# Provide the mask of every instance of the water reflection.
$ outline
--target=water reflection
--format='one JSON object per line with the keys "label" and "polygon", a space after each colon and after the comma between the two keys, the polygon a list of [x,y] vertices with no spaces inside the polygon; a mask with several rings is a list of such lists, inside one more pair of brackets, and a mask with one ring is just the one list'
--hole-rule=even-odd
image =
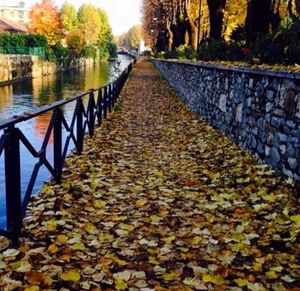
{"label": "water reflection", "polygon": [[[80,92],[84,92],[92,88],[96,88],[109,82],[115,77],[116,73],[114,70],[115,63],[102,63],[88,66],[66,72],[25,81],[6,86],[0,87],[0,120],[6,119],[24,112],[29,112],[43,105],[52,103],[59,100],[78,94]],[[33,119],[19,124],[18,126],[26,137],[38,152],[41,148],[51,119],[52,112],[48,112]],[[21,155],[21,167],[22,179],[21,184],[23,196],[29,180],[31,176],[33,167],[39,161],[34,158],[22,144],[20,149]],[[4,227],[5,221],[5,198],[4,183],[3,154],[0,158],[0,228]],[[43,182],[49,178],[49,172],[43,166],[40,171],[36,184],[34,188],[34,192],[38,192]],[[65,117],[69,125],[72,118],[75,102],[66,104],[62,109]],[[53,137],[51,136],[49,140],[46,155],[47,159],[53,166]],[[120,70],[123,70],[132,60],[125,56],[120,56],[121,60],[121,65]],[[67,137],[67,132],[63,128],[63,142]],[[70,147],[75,147],[72,143]]]}

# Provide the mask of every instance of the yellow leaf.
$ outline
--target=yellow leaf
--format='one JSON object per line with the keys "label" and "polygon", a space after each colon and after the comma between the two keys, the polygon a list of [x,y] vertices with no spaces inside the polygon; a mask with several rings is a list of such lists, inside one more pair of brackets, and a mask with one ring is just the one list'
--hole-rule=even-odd
{"label": "yellow leaf", "polygon": [[69,270],[65,272],[63,272],[60,276],[61,279],[65,281],[77,282],[80,281],[80,275],[79,270],[75,269],[71,270]]}
{"label": "yellow leaf", "polygon": [[74,250],[85,250],[85,247],[83,243],[77,243],[73,245],[70,247]]}
{"label": "yellow leaf", "polygon": [[271,202],[275,202],[276,201],[276,197],[272,192],[272,194],[264,196],[263,198],[268,201]]}
{"label": "yellow leaf", "polygon": [[94,204],[95,207],[99,209],[102,209],[106,207],[106,203],[102,201],[96,201]]}
{"label": "yellow leaf", "polygon": [[201,283],[201,281],[199,279],[195,278],[186,278],[183,282],[184,284],[190,286],[195,287],[200,285]]}
{"label": "yellow leaf", "polygon": [[168,273],[164,273],[162,276],[165,281],[168,281],[177,280],[181,277],[180,276],[175,270],[174,272]]}
{"label": "yellow leaf", "polygon": [[54,244],[52,244],[48,247],[48,251],[53,254],[57,252],[58,251],[58,247]]}
{"label": "yellow leaf", "polygon": [[150,217],[151,221],[155,223],[160,221],[160,217],[156,215],[151,215]]}
{"label": "yellow leaf", "polygon": [[58,235],[56,241],[63,244],[66,243],[67,243],[68,239],[69,239],[68,236],[64,235]]}
{"label": "yellow leaf", "polygon": [[122,226],[121,224],[121,228],[130,232],[134,230],[135,227],[133,225],[123,224]]}
{"label": "yellow leaf", "polygon": [[113,235],[106,233],[101,233],[103,232],[99,233],[98,237],[101,242],[102,242],[113,239]]}
{"label": "yellow leaf", "polygon": [[216,275],[205,274],[202,278],[203,282],[207,283],[210,282],[216,285],[220,285],[224,284],[224,279],[220,275]]}
{"label": "yellow leaf", "polygon": [[95,232],[96,228],[92,223],[88,223],[84,226],[84,230],[89,233],[90,233],[90,234]]}
{"label": "yellow leaf", "polygon": [[273,271],[270,271],[266,272],[266,278],[269,279],[277,279],[278,277],[278,275]]}
{"label": "yellow leaf", "polygon": [[57,222],[54,220],[49,220],[51,221],[47,221],[46,224],[46,228],[49,232],[54,231],[55,231],[57,226]]}
{"label": "yellow leaf", "polygon": [[71,258],[71,256],[67,254],[65,254],[60,257],[61,260],[69,262]]}
{"label": "yellow leaf", "polygon": [[171,244],[172,242],[173,241],[177,238],[175,237],[177,236],[173,235],[162,239],[162,241],[163,241],[167,244]]}
{"label": "yellow leaf", "polygon": [[195,237],[188,239],[188,243],[193,244],[191,245],[195,245],[199,244],[200,241],[201,243],[202,238],[198,236],[195,236]]}
{"label": "yellow leaf", "polygon": [[49,286],[52,285],[53,281],[53,280],[49,275],[45,275],[44,280],[44,284]]}
{"label": "yellow leaf", "polygon": [[300,215],[294,215],[290,217],[291,221],[292,221],[297,224],[299,225],[300,223]]}
{"label": "yellow leaf", "polygon": [[127,219],[127,217],[125,216],[120,216],[114,215],[110,217],[112,218],[111,219],[114,221],[123,221]]}
{"label": "yellow leaf", "polygon": [[128,288],[128,286],[124,280],[122,278],[118,277],[115,279],[115,284],[116,290],[123,290]]}
{"label": "yellow leaf", "polygon": [[152,173],[154,174],[154,175],[161,178],[165,175],[164,174],[162,171],[156,171]]}
{"label": "yellow leaf", "polygon": [[140,199],[136,201],[136,205],[140,207],[141,207],[148,203],[148,200],[144,199]]}
{"label": "yellow leaf", "polygon": [[10,266],[12,269],[16,269],[20,267],[21,265],[21,261],[15,261],[17,262],[12,262],[10,265]]}
{"label": "yellow leaf", "polygon": [[215,173],[207,169],[205,169],[204,168],[203,173],[211,179],[214,180],[219,179],[221,175],[219,174],[221,173]]}
{"label": "yellow leaf", "polygon": [[39,286],[34,285],[32,286],[27,287],[23,290],[26,291],[39,291],[40,290]]}
{"label": "yellow leaf", "polygon": [[189,249],[184,247],[180,247],[178,248],[181,252],[185,253],[189,251]]}
{"label": "yellow leaf", "polygon": [[19,252],[23,252],[24,253],[29,250],[29,246],[28,245],[25,245],[21,246],[18,250]]}
{"label": "yellow leaf", "polygon": [[233,281],[240,287],[242,287],[247,286],[248,282],[248,280],[240,278],[236,279]]}
{"label": "yellow leaf", "polygon": [[156,257],[150,256],[149,258],[149,262],[152,264],[156,265],[159,264],[159,261],[157,261]]}
{"label": "yellow leaf", "polygon": [[260,263],[254,262],[256,263],[253,263],[252,267],[254,271],[258,272],[262,270],[262,264]]}

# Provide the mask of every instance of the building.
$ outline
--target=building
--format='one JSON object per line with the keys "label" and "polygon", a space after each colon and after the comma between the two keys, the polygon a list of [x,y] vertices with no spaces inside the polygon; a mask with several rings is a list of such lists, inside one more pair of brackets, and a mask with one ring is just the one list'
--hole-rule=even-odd
{"label": "building", "polygon": [[0,32],[11,32],[26,33],[28,32],[27,28],[22,24],[13,22],[13,21],[8,20],[4,18],[0,17]]}
{"label": "building", "polygon": [[16,5],[4,5],[0,3],[0,17],[4,18],[11,21],[15,23],[25,24],[29,23],[29,13],[30,9],[25,6],[25,2],[21,1],[23,2],[20,2]]}

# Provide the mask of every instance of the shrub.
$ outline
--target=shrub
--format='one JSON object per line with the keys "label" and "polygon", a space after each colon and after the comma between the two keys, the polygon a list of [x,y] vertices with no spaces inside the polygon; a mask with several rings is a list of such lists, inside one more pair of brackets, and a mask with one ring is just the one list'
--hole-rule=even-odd
{"label": "shrub", "polygon": [[180,59],[187,59],[191,60],[196,59],[196,53],[194,49],[190,46],[184,45],[180,45],[177,49],[176,47],[176,51],[178,55],[177,58]]}
{"label": "shrub", "polygon": [[116,58],[117,56],[117,47],[115,43],[113,42],[109,42],[107,45],[107,49],[110,57],[112,58]]}
{"label": "shrub", "polygon": [[66,39],[67,44],[68,48],[72,50],[78,54],[80,54],[83,50],[85,46],[85,41],[83,33],[79,30],[78,29],[69,33]]}
{"label": "shrub", "polygon": [[284,58],[284,44],[275,40],[273,36],[274,35],[269,35],[265,36],[259,37],[254,45],[253,50],[253,57],[259,58],[260,62],[271,64],[273,64],[283,62]]}
{"label": "shrub", "polygon": [[254,49],[253,52],[254,56],[259,58],[261,62],[271,64],[275,64],[282,63],[288,65],[300,63],[300,48],[299,44],[300,34],[300,20],[294,20],[291,24],[290,22],[284,26],[282,25],[279,31],[275,34],[260,37],[254,45]]}
{"label": "shrub", "polygon": [[197,59],[206,61],[213,60],[222,60],[226,59],[227,44],[226,44],[224,40],[208,39],[207,39],[203,41],[202,42],[198,48],[197,53]]}
{"label": "shrub", "polygon": [[84,57],[89,58],[96,58],[97,53],[97,49],[94,49],[96,48],[90,45],[89,46],[85,46],[85,47],[82,52]]}
{"label": "shrub", "polygon": [[171,50],[173,51],[166,51],[163,56],[165,59],[178,59],[179,55],[178,51],[177,51]]}
{"label": "shrub", "polygon": [[246,31],[244,26],[237,26],[231,33],[230,38],[231,42],[237,43],[237,44],[241,45],[241,46],[246,44]]}

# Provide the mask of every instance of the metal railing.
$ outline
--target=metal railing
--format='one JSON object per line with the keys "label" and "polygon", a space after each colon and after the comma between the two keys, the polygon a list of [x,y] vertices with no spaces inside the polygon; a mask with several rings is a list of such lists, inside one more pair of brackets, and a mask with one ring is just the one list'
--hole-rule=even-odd
{"label": "metal railing", "polygon": [[[82,152],[86,132],[93,138],[95,126],[101,124],[102,120],[108,116],[117,100],[120,93],[133,67],[135,59],[121,74],[116,80],[97,89],[92,89],[85,93],[62,100],[49,105],[44,106],[29,114],[25,114],[0,122],[0,130],[5,130],[0,139],[0,158],[3,153],[4,155],[5,187],[6,207],[6,229],[0,229],[0,234],[10,238],[13,244],[17,245],[22,226],[22,221],[26,214],[26,210],[40,169],[44,165],[57,183],[61,183],[63,166],[70,146],[70,142],[73,141],[77,155]],[[52,112],[52,116],[47,129],[41,148],[37,150],[17,126],[19,124],[23,122],[34,118],[47,112]],[[21,183],[22,179],[21,170],[20,146],[22,143],[32,156],[37,159],[22,200]],[[70,122],[68,123],[62,110],[63,106],[72,102],[76,103],[74,111]],[[51,135],[53,135],[53,166],[47,158],[46,151]],[[68,133],[64,144],[62,136],[63,128]],[[84,105],[83,98],[88,97],[87,107]]]}

